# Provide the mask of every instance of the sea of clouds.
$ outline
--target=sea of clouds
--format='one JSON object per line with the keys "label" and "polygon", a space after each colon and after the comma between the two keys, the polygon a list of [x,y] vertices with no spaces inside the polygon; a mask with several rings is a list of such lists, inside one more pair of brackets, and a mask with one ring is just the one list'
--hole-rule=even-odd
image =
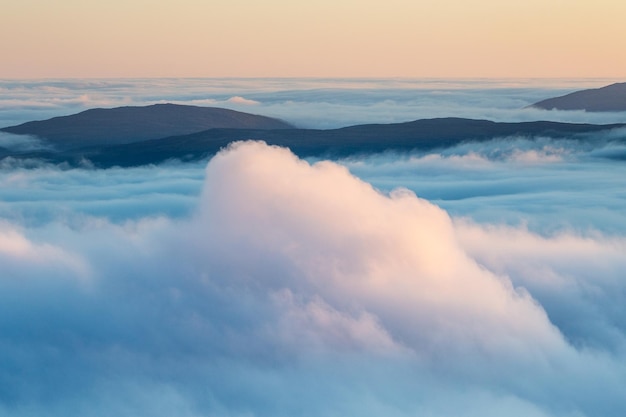
{"label": "sea of clouds", "polygon": [[586,88],[596,88],[621,80],[601,79],[533,79],[529,80],[441,79],[293,79],[158,79],[13,80],[0,80],[0,127],[76,113],[90,108],[101,107],[136,106],[167,102],[192,105],[222,107],[279,118],[304,128],[334,128],[357,124],[402,122],[425,118],[453,116],[511,122],[518,121],[550,120],[566,122],[605,123],[622,123],[626,118],[626,113],[588,113],[581,111],[548,111],[526,107],[541,100]]}
{"label": "sea of clouds", "polygon": [[[606,157],[622,152],[613,133],[593,146],[568,140],[507,138],[427,153],[383,154],[337,161],[300,160],[287,150],[252,141],[236,143],[207,162],[99,170],[48,165],[39,161],[3,160],[0,164],[0,416],[207,416],[621,416],[626,406],[626,279],[626,201],[624,161]],[[225,87],[224,96],[259,99]]]}

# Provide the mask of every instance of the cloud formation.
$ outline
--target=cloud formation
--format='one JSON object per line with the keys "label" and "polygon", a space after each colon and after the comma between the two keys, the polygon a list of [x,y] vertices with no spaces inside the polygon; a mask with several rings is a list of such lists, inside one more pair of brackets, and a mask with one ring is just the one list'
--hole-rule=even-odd
{"label": "cloud formation", "polygon": [[564,230],[574,230],[582,234],[595,230],[608,235],[624,235],[626,231],[626,218],[623,214],[623,177],[626,173],[626,167],[619,158],[622,145],[615,143],[612,135],[601,134],[578,141],[541,138],[531,140],[519,137],[503,138],[481,143],[466,143],[436,152],[403,154],[390,153],[340,161],[356,175],[383,190],[389,191],[398,186],[403,186],[445,209],[454,216],[466,216],[482,223],[504,223],[516,226],[524,223],[531,230],[542,234]]}
{"label": "cloud formation", "polygon": [[4,132],[0,132],[0,148],[8,149],[15,152],[25,152],[46,149],[52,148],[36,137],[24,135],[16,135]]}
{"label": "cloud formation", "polygon": [[[234,150],[219,155],[209,164],[205,194],[210,204],[202,209],[211,230],[220,236],[219,259],[229,259],[228,265],[242,265],[246,253],[264,253],[264,259],[279,258],[297,271],[297,277],[312,275],[304,284],[327,297],[350,298],[355,307],[373,311],[392,328],[398,327],[399,342],[422,354],[430,354],[442,349],[437,340],[462,339],[472,350],[476,344],[487,351],[500,350],[486,335],[494,333],[505,334],[513,346],[518,339],[534,338],[540,347],[543,341],[549,346],[556,342],[540,311],[525,293],[516,292],[498,278],[484,272],[456,246],[451,220],[445,212],[407,191],[397,190],[388,197],[381,195],[368,184],[355,180],[344,167],[322,161],[312,166],[297,160],[287,149],[269,148],[259,142],[233,146]],[[406,320],[413,315],[411,332],[399,323]],[[431,339],[422,335],[440,332],[439,336]],[[489,325],[485,326],[484,316],[489,316]],[[278,283],[279,288],[292,286]]]}
{"label": "cloud formation", "polygon": [[481,80],[401,79],[392,80],[376,79],[167,79],[94,80],[66,80],[0,81],[0,127],[76,113],[94,107],[138,106],[166,102],[204,106],[215,106],[256,113],[285,120],[297,126],[307,128],[334,128],[367,123],[391,123],[438,117],[463,117],[508,122],[542,120],[593,123],[616,123],[625,121],[624,113],[588,113],[580,111],[550,111],[524,108],[540,100],[586,88],[599,87],[616,81],[575,79],[559,81],[553,80]]}
{"label": "cloud formation", "polygon": [[[626,245],[623,237],[562,230],[559,234],[539,233],[519,225],[494,225],[450,216],[447,211],[403,188],[384,193],[352,175],[346,167],[324,160],[311,165],[285,150],[254,141],[235,144],[213,158],[199,178],[197,168],[178,166],[103,171],[67,170],[17,171],[23,183],[45,187],[52,171],[60,184],[76,184],[75,194],[98,203],[99,195],[89,193],[110,181],[117,186],[101,191],[126,201],[149,181],[126,194],[124,183],[142,184],[141,176],[156,178],[157,187],[175,172],[180,176],[170,186],[191,181],[187,194],[194,202],[185,213],[121,211],[122,217],[101,216],[70,200],[64,215],[54,212],[38,222],[19,217],[25,206],[8,204],[15,216],[0,228],[0,415],[213,415],[233,416],[344,415],[576,416],[618,416],[625,407],[623,389],[626,383],[623,314],[620,304]],[[405,169],[432,169],[432,162],[421,158],[385,164],[387,179]],[[506,171],[497,161],[482,157],[477,164],[457,167],[464,172]],[[372,174],[382,166],[365,159],[361,164]],[[173,194],[165,193],[153,203],[166,204]],[[436,164],[458,163],[443,155]],[[555,162],[543,161],[541,166],[554,167]],[[102,182],[91,188],[87,182]]]}

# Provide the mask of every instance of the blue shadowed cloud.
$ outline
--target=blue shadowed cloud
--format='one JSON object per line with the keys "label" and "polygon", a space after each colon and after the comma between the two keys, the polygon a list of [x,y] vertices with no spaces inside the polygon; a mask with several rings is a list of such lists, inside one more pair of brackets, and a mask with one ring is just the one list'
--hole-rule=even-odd
{"label": "blue shadowed cloud", "polygon": [[[624,233],[602,234],[604,219],[590,220],[592,229],[577,232],[578,215],[563,211],[563,221],[572,225],[555,231],[544,224],[551,210],[573,197],[557,194],[543,204],[545,213],[531,208],[536,193],[529,187],[510,188],[510,184],[555,176],[544,188],[547,196],[559,186],[604,204],[618,183],[595,190],[597,183],[580,181],[584,177],[610,179],[621,170],[617,163],[589,158],[577,149],[547,152],[561,157],[510,160],[512,152],[493,153],[505,143],[429,155],[385,156],[343,162],[345,167],[325,160],[312,165],[284,150],[253,142],[237,144],[210,161],[205,170],[199,165],[176,165],[99,171],[50,167],[2,170],[3,211],[12,215],[0,224],[0,369],[0,415],[239,415],[407,415],[619,416],[624,407],[626,342],[621,299],[626,248]],[[479,184],[503,178],[483,210],[528,218],[530,224],[490,222],[481,219]],[[449,188],[440,206],[422,198],[419,181],[403,185],[406,178],[425,178],[422,183]],[[25,191],[10,200],[9,180],[35,192],[28,207]],[[376,184],[386,184],[380,191],[349,173],[348,169]],[[563,144],[546,141],[536,152]],[[145,208],[138,206],[138,195],[151,201]],[[455,190],[451,178],[466,178]],[[38,203],[45,207],[40,214],[31,210]],[[606,205],[617,219],[624,214]]]}

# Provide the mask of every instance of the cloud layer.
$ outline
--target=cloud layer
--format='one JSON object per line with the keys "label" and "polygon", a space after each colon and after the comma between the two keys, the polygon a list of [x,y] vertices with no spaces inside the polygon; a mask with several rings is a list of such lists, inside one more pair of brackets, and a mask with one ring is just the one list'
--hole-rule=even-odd
{"label": "cloud layer", "polygon": [[48,80],[20,81],[0,80],[0,127],[76,113],[93,107],[137,106],[165,102],[205,106],[215,106],[280,118],[301,127],[312,128],[333,128],[366,123],[390,123],[437,117],[461,117],[510,122],[515,121],[550,120],[568,122],[603,123],[624,122],[624,113],[587,113],[579,111],[549,111],[524,108],[540,100],[586,88],[600,87],[616,81],[607,79],[533,80],[476,80],[406,79],[387,80],[375,79],[134,79],[94,80]]}
{"label": "cloud layer", "polygon": [[530,230],[544,234],[561,230],[573,230],[583,234],[596,230],[609,235],[624,235],[626,231],[626,217],[622,214],[624,205],[623,178],[626,172],[623,160],[612,159],[620,154],[623,145],[614,143],[613,133],[590,137],[584,141],[560,140],[545,138],[530,140],[526,138],[504,138],[482,143],[467,143],[432,153],[394,154],[375,155],[342,161],[353,173],[383,190],[389,191],[401,185],[444,208],[454,216],[466,216],[482,223],[505,223],[511,225],[526,224]]}
{"label": "cloud layer", "polygon": [[[455,215],[401,187],[384,193],[350,173],[347,167],[328,161],[311,163],[297,159],[290,151],[255,142],[237,143],[210,160],[204,172],[196,166],[179,165],[123,170],[6,169],[2,173],[5,219],[0,226],[0,415],[165,415],[270,416],[307,415],[618,416],[625,407],[626,353],[623,303],[626,239],[621,231],[609,236],[595,229],[584,232],[503,223],[495,224]],[[390,190],[410,176],[447,187],[449,177],[463,173],[474,186],[495,176],[510,184],[535,172],[556,174],[555,183],[571,174],[568,152],[548,150],[545,154],[560,156],[504,163],[492,153],[474,147],[471,152],[343,162],[352,170]],[[6,199],[15,184],[38,189],[42,205],[49,206],[53,193],[76,196],[45,210],[26,204],[26,193]],[[577,163],[586,175],[612,179],[598,162]],[[458,214],[478,213],[462,184],[447,195],[466,193],[466,206],[456,205]],[[506,186],[493,192],[501,207],[517,202]],[[139,209],[136,195],[152,196],[151,208]],[[543,217],[522,204],[515,214]],[[421,196],[419,180],[408,185]],[[113,205],[96,211],[105,200]],[[521,198],[531,192],[518,188]],[[577,216],[564,216],[575,225]]]}

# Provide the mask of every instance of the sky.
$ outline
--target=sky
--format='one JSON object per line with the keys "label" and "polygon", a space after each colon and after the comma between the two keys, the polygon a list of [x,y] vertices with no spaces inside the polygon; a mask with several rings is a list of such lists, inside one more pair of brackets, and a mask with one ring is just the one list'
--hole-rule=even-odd
{"label": "sky", "polygon": [[626,4],[619,0],[539,0],[517,1],[472,0],[415,1],[409,0],[322,0],[314,2],[298,2],[283,0],[178,0],[112,0],[107,2],[71,0],[3,1],[0,19],[0,78],[151,77],[557,77],[626,77],[626,31],[622,17],[626,15]]}

